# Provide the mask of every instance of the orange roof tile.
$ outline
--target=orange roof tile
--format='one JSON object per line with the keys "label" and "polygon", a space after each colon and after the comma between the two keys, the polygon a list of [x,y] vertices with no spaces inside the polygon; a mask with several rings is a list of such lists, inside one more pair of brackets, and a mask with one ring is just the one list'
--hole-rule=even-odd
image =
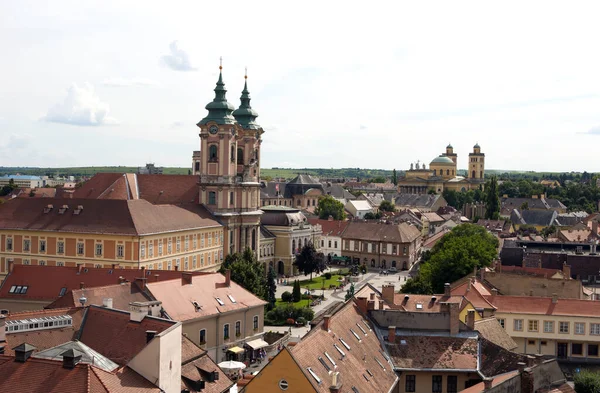
{"label": "orange roof tile", "polygon": [[397,334],[394,343],[388,343],[387,348],[395,367],[399,369],[433,369],[438,370],[451,369],[455,370],[474,371],[478,369],[478,341],[476,337],[471,338],[455,337],[427,336],[412,336]]}
{"label": "orange roof tile", "polygon": [[[493,377],[492,382],[492,387],[494,387],[509,379],[518,375],[519,373],[517,369],[516,371],[512,371],[499,375]],[[485,386],[483,381],[479,383],[474,385],[468,388],[461,391],[461,393],[480,393],[485,391]]]}
{"label": "orange roof tile", "polygon": [[332,220],[328,220],[316,218],[308,218],[309,223],[312,225],[320,224],[322,228],[322,234],[325,236],[336,236],[340,237],[348,225],[349,221]]}
{"label": "orange roof tile", "polygon": [[103,299],[112,299],[112,308],[120,310],[129,310],[129,304],[132,302],[144,302],[152,300],[142,292],[137,284],[129,282],[121,284],[116,284],[108,286],[96,287],[80,289],[76,289],[69,291],[63,296],[51,303],[45,308],[70,307],[76,307],[80,306],[79,298],[86,297],[86,305],[94,305],[103,306]]}
{"label": "orange roof tile", "polygon": [[487,296],[487,300],[494,304],[497,313],[533,314],[548,315],[578,316],[595,317],[600,317],[600,302],[590,300],[568,299],[557,299],[557,303],[553,303],[552,298],[548,297],[514,296]]}

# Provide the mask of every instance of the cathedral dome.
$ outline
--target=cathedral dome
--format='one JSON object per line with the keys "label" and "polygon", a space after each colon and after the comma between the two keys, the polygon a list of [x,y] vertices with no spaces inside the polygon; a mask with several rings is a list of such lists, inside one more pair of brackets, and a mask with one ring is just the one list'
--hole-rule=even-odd
{"label": "cathedral dome", "polygon": [[433,165],[454,165],[454,164],[453,160],[446,156],[442,155],[439,156],[432,160],[430,166]]}

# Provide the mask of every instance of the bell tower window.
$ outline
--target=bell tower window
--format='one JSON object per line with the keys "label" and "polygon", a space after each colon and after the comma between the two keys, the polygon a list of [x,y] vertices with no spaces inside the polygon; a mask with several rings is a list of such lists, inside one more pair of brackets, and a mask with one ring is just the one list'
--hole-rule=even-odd
{"label": "bell tower window", "polygon": [[210,145],[209,150],[209,160],[212,161],[217,161],[218,159],[217,148],[218,150],[217,145]]}
{"label": "bell tower window", "polygon": [[211,190],[208,194],[208,204],[211,205],[216,205],[216,192],[212,191]]}
{"label": "bell tower window", "polygon": [[239,165],[243,165],[244,163],[244,153],[242,148],[238,148],[237,151],[237,164]]}
{"label": "bell tower window", "polygon": [[235,162],[235,148],[232,144],[231,148],[231,152],[230,154],[231,160],[231,162]]}

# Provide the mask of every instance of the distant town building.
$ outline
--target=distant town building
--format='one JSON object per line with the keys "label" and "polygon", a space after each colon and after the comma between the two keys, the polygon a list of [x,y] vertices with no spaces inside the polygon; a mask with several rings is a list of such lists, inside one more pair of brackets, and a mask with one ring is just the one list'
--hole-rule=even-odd
{"label": "distant town building", "polygon": [[154,175],[159,174],[163,174],[163,167],[156,167],[154,163],[147,163],[145,167],[138,167],[138,169],[137,173],[140,174],[149,174]]}
{"label": "distant town building", "polygon": [[0,187],[2,187],[11,184],[11,180],[16,187],[29,188],[34,188],[43,187],[46,185],[46,181],[42,177],[38,176],[24,175],[5,175],[0,177]]}

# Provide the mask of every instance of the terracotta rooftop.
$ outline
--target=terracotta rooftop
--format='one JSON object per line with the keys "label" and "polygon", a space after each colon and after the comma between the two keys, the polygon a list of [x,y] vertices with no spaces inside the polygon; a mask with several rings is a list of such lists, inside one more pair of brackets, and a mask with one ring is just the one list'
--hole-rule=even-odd
{"label": "terracotta rooftop", "polygon": [[16,362],[12,356],[0,355],[0,391],[16,393],[49,393],[78,392],[101,393],[129,393],[158,392],[162,391],[140,375],[127,367],[112,373],[107,372],[101,369],[88,364],[78,364],[72,369],[63,368],[63,361],[30,358],[24,363]]}
{"label": "terracotta rooftop", "polygon": [[372,222],[352,221],[348,225],[343,235],[344,238],[351,239],[360,239],[366,241],[380,241],[385,238],[387,242],[405,243],[409,243],[415,240],[421,236],[421,232],[413,225],[410,225],[406,223],[401,223],[397,225]]}
{"label": "terracotta rooftop", "polygon": [[534,267],[527,267],[507,265],[501,265],[501,273],[508,273],[521,274],[532,275],[542,277],[551,277],[558,273],[562,273],[562,271],[557,269],[542,268]]}
{"label": "terracotta rooftop", "polygon": [[116,284],[107,286],[70,290],[62,297],[45,307],[47,308],[80,307],[80,298],[86,297],[86,305],[92,305],[103,306],[103,300],[108,298],[112,300],[112,308],[120,310],[129,310],[129,304],[132,302],[144,302],[152,300],[140,290],[140,288],[136,283],[128,282],[121,284]]}
{"label": "terracotta rooftop", "polygon": [[497,313],[533,314],[546,315],[580,316],[591,317],[600,317],[600,302],[590,300],[566,299],[558,298],[555,304],[551,297],[513,296],[496,296],[493,298],[489,296],[486,298],[495,305]]}
{"label": "terracotta rooftop", "polygon": [[[495,376],[492,379],[492,387],[495,387],[507,380],[520,374],[518,371],[511,371],[506,373]],[[461,391],[461,393],[481,393],[485,391],[485,386],[483,381],[479,383],[474,385],[468,388]]]}
{"label": "terracotta rooftop", "polygon": [[[165,232],[209,227],[221,225],[214,218],[203,206],[189,203],[185,205],[154,205],[144,200],[69,199],[53,198],[15,198],[11,202],[0,205],[0,229],[17,230],[49,231],[56,232],[113,234],[126,235],[144,235]],[[65,205],[69,208],[64,211],[60,208]]]}
{"label": "terracotta rooftop", "polygon": [[323,328],[324,322],[314,328],[297,344],[291,350],[292,355],[317,392],[328,393],[332,381],[329,372],[335,369],[339,374],[339,379],[345,390],[351,391],[351,387],[355,386],[362,393],[388,392],[397,383],[397,378],[391,366],[382,354],[382,347],[374,331],[374,326],[364,318],[354,301],[350,301],[329,318],[329,332]]}
{"label": "terracotta rooftop", "polygon": [[[183,272],[177,271],[134,269],[117,269],[86,267],[64,267],[15,264],[3,282],[0,287],[0,298],[15,299],[44,300],[52,301],[72,290],[80,289],[81,282],[88,288],[119,284],[119,277],[131,282],[143,276],[147,277],[148,281],[181,279]],[[14,286],[28,286],[26,294],[18,294],[10,293],[10,289]],[[193,272],[194,275],[201,275],[207,273]]]}
{"label": "terracotta rooftop", "polygon": [[407,294],[401,293],[396,293],[394,296],[394,305],[390,305],[391,308],[398,308],[404,311],[419,312],[442,312],[442,303],[458,303],[460,306],[463,302],[463,296],[458,296],[430,295]]}
{"label": "terracotta rooftop", "polygon": [[336,236],[340,237],[348,225],[349,221],[332,220],[328,220],[316,218],[308,218],[308,222],[312,225],[320,224],[322,228],[322,232],[323,236]]}
{"label": "terracotta rooftop", "polygon": [[119,365],[125,365],[146,346],[146,330],[155,330],[158,334],[173,326],[177,322],[146,316],[139,322],[131,321],[129,312],[126,312],[94,306],[89,306],[79,336],[79,340],[91,348],[97,351]]}
{"label": "terracotta rooftop", "polygon": [[[182,285],[182,279],[148,283],[147,287],[156,300],[160,300],[165,311],[173,320],[184,321],[235,310],[245,309],[249,307],[263,306],[267,303],[231,280],[229,286],[225,286],[225,277],[218,273],[211,273],[192,277],[192,284]],[[195,306],[193,302],[197,303],[199,307]]]}
{"label": "terracotta rooftop", "polygon": [[409,369],[457,370],[466,371],[476,371],[478,368],[478,358],[479,354],[477,337],[468,338],[460,337],[426,336],[420,336],[402,335],[402,333],[397,333],[394,343],[387,343],[387,349],[395,368],[400,370]]}
{"label": "terracotta rooftop", "polygon": [[458,295],[463,296],[477,309],[493,309],[494,307],[486,297],[491,295],[491,293],[478,279],[473,282],[470,278],[468,280],[451,289],[452,295]]}
{"label": "terracotta rooftop", "polygon": [[480,333],[482,337],[507,350],[513,350],[518,347],[515,342],[501,325],[494,316],[488,318],[482,319],[474,322],[474,329]]}

